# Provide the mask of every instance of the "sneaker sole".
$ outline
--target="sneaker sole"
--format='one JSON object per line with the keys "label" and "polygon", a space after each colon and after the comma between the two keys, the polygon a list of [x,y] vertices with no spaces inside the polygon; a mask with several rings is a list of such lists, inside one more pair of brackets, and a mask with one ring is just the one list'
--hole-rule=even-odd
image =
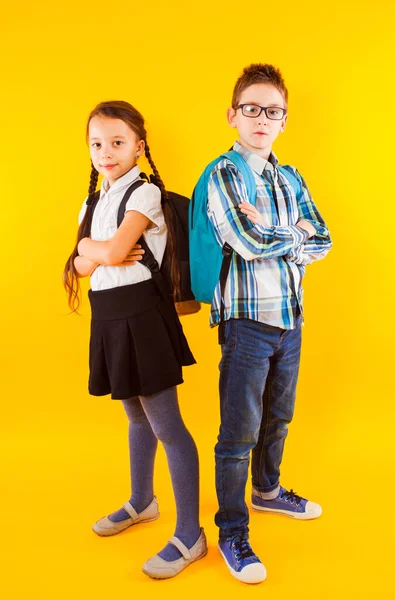
{"label": "sneaker sole", "polygon": [[160,515],[160,513],[158,513],[158,515],[150,519],[144,519],[144,520],[133,523],[127,526],[122,529],[108,533],[104,530],[102,531],[98,531],[94,529],[94,525],[91,530],[97,535],[101,537],[110,537],[116,535],[125,531],[131,527],[135,525],[146,523],[154,521],[158,519]]}
{"label": "sneaker sole", "polygon": [[266,569],[262,563],[258,563],[265,569],[265,576],[262,580],[262,575],[258,576],[251,573],[252,569],[249,569],[250,576],[247,579],[245,571],[244,577],[243,579],[242,573],[239,573],[230,567],[220,547],[218,545],[218,550],[223,558],[225,563],[233,577],[242,582],[249,584],[255,584],[262,583],[266,578]]}
{"label": "sneaker sole", "polygon": [[292,513],[292,512],[279,509],[271,509],[259,506],[252,504],[252,507],[255,511],[272,513],[284,515],[295,519],[302,520],[312,520],[317,518],[322,515],[322,510],[319,514],[305,513]]}

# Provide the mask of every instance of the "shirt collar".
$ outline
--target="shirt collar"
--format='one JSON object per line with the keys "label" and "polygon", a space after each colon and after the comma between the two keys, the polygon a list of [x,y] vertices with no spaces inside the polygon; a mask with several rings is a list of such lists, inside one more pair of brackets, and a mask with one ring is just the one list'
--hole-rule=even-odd
{"label": "shirt collar", "polygon": [[264,170],[269,170],[273,171],[277,167],[279,162],[275,154],[272,151],[271,153],[268,160],[267,160],[255,153],[251,152],[245,148],[237,141],[233,144],[233,149],[241,155],[250,167],[260,175],[262,174]]}
{"label": "shirt collar", "polygon": [[138,165],[136,165],[121,177],[115,181],[115,183],[110,187],[106,178],[102,180],[101,189],[101,197],[105,193],[111,191],[111,193],[119,191],[130,185],[134,181],[136,180],[140,173],[140,169]]}

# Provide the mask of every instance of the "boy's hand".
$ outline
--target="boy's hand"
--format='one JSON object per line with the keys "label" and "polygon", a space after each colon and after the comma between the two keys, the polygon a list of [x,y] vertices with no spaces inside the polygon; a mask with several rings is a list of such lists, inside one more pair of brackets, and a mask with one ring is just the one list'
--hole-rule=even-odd
{"label": "boy's hand", "polygon": [[248,202],[243,202],[239,204],[239,208],[242,213],[246,215],[249,220],[253,223],[257,223],[263,225],[264,225],[264,223],[262,215],[257,211],[256,207],[251,204]]}
{"label": "boy's hand", "polygon": [[316,233],[316,229],[314,227],[309,221],[302,219],[296,223],[296,227],[297,226],[305,230],[309,234],[309,238],[313,237]]}
{"label": "boy's hand", "polygon": [[113,266],[131,266],[136,264],[136,262],[141,261],[145,252],[142,248],[141,245],[137,244],[130,252],[123,262],[119,264]]}
{"label": "boy's hand", "polygon": [[[263,225],[265,225],[263,217],[257,210],[255,206],[254,206],[248,202],[243,202],[239,204],[239,208],[242,213],[246,215],[249,220],[253,223],[257,223]],[[295,224],[307,232],[310,238],[316,234],[316,230],[312,224],[308,220],[301,219]]]}

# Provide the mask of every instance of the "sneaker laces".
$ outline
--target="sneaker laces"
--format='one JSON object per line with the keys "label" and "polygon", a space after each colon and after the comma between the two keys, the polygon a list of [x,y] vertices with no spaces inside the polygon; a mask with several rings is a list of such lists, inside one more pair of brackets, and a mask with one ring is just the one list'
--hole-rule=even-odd
{"label": "sneaker laces", "polygon": [[293,490],[294,489],[289,490],[291,491],[283,490],[280,495],[280,498],[285,500],[285,501],[290,503],[293,504],[295,500],[296,505],[299,505],[302,499],[302,497],[297,495]]}
{"label": "sneaker laces", "polygon": [[248,539],[244,538],[240,536],[235,536],[231,541],[231,547],[234,552],[236,560],[239,562],[244,559],[255,555],[249,543]]}

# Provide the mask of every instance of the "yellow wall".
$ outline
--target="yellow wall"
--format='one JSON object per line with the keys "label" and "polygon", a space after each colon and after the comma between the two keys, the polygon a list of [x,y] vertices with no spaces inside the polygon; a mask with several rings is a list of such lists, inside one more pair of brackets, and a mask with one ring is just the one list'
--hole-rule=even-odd
{"label": "yellow wall", "polygon": [[[324,6],[310,0],[263,3],[215,3],[202,0],[193,9],[186,3],[77,2],[72,0],[65,4],[38,2],[4,3],[2,11],[1,208],[2,275],[0,296],[2,389],[1,442],[4,452],[3,558],[9,560],[6,599],[28,595],[34,598],[124,597],[131,592],[156,595],[160,591],[140,571],[141,564],[172,535],[174,504],[162,449],[157,462],[157,493],[162,503],[162,521],[114,540],[99,540],[89,530],[91,523],[129,498],[125,423],[119,403],[89,397],[86,389],[89,310],[85,295],[81,316],[69,316],[60,276],[75,237],[77,215],[89,183],[89,160],[84,138],[85,117],[98,101],[121,98],[135,104],[147,120],[152,155],[168,188],[188,195],[204,165],[234,141],[225,119],[234,82],[244,66],[252,62],[271,62],[282,68],[290,93],[288,129],[275,148],[282,162],[295,164],[306,179],[333,236],[334,248],[324,261],[308,268],[305,283],[306,325],[296,415],[290,430],[283,467],[283,483],[323,504],[324,516],[315,523],[298,523],[279,517],[252,516],[252,540],[269,570],[261,591],[269,598],[290,592],[297,598],[370,597],[381,585],[388,589],[393,525],[390,470],[393,465],[394,340],[393,161],[393,68],[394,6],[387,0],[352,2],[333,1]],[[218,425],[217,368],[219,350],[205,310],[182,321],[199,365],[186,370],[186,383],[180,389],[181,408],[200,449],[202,480],[202,521],[210,537],[209,557],[160,590],[165,598],[198,588],[216,593],[257,593],[231,579],[216,552],[213,450]]]}

